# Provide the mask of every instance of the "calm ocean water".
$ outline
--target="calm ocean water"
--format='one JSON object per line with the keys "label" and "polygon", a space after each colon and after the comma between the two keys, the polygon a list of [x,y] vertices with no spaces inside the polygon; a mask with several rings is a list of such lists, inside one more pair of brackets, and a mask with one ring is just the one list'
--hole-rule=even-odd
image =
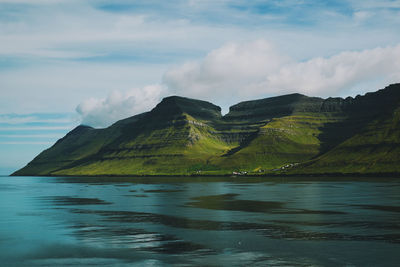
{"label": "calm ocean water", "polygon": [[75,178],[50,177],[0,177],[0,266],[84,266],[88,265],[143,266],[381,266],[400,266],[400,179],[331,179],[323,181],[291,178],[258,179],[246,178]]}

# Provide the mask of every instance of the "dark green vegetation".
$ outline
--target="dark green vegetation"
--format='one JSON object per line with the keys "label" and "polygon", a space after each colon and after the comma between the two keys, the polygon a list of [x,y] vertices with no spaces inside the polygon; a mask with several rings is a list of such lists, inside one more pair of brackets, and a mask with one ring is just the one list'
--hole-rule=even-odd
{"label": "dark green vegetation", "polygon": [[25,167],[13,174],[16,175],[203,175],[221,175],[235,172],[253,174],[400,174],[400,84],[394,84],[376,92],[353,98],[331,98],[325,99],[295,94],[243,102],[231,107],[229,113],[223,117],[219,107],[207,102],[180,97],[167,97],[151,111],[122,120],[105,129],[96,129],[86,126],[80,125],[39,155]]}

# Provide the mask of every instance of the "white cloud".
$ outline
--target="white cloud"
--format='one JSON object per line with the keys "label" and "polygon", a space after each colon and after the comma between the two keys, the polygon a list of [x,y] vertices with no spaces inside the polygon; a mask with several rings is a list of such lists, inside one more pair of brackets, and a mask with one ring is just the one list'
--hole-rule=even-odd
{"label": "white cloud", "polygon": [[[190,1],[186,3],[179,2],[152,2],[137,9],[133,8],[116,12],[101,8],[103,1],[54,0],[1,0],[2,6],[0,24],[0,56],[4,59],[0,64],[0,109],[0,113],[63,112],[73,109],[80,100],[92,97],[99,98],[115,88],[143,87],[148,84],[157,83],[165,70],[170,69],[164,76],[164,81],[173,93],[211,100],[219,104],[228,105],[244,98],[251,98],[281,91],[264,88],[269,84],[277,84],[287,90],[288,85],[279,84],[272,78],[282,76],[284,67],[293,72],[298,60],[309,59],[318,55],[325,57],[346,50],[368,48],[399,43],[400,38],[395,29],[399,21],[393,1],[352,1],[351,15],[334,12],[326,19],[331,9],[317,7],[302,15],[307,20],[310,15],[315,25],[299,24],[297,20],[291,21],[291,8],[285,9],[285,13],[256,14],[247,9],[232,8],[232,3],[252,7],[245,1]],[[179,64],[184,60],[199,60],[199,56],[231,40],[231,42],[211,52],[202,61],[193,61],[175,68],[170,68],[171,64]],[[263,41],[239,43],[261,37],[270,40],[285,53],[281,53],[270,43]],[[136,5],[129,1],[116,1],[115,5],[126,3]],[[292,1],[285,1],[283,5],[293,6]],[[13,6],[12,3],[27,4]]]}
{"label": "white cloud", "polygon": [[76,109],[82,118],[82,123],[97,127],[105,127],[119,120],[152,109],[166,94],[174,94],[212,101],[216,103],[225,105],[232,104],[244,100],[296,92],[312,96],[320,96],[324,97],[348,94],[355,87],[367,84],[371,86],[363,91],[374,90],[400,80],[400,45],[392,47],[378,48],[360,51],[352,51],[342,52],[330,57],[317,57],[301,62],[292,59],[282,53],[270,43],[264,40],[258,40],[250,43],[230,43],[212,51],[202,60],[195,62],[190,62],[173,68],[166,72],[163,79],[166,89],[159,85],[146,86],[142,88],[130,90],[126,92],[114,91],[105,98],[90,98],[82,102]]}
{"label": "white cloud", "polygon": [[400,64],[400,44],[394,47],[378,48],[368,50],[347,52],[343,52],[328,58],[314,58],[304,62],[298,62],[283,66],[276,72],[266,74],[266,80],[259,85],[259,89],[267,92],[271,90],[275,90],[279,92],[285,92],[296,91],[310,95],[323,96],[331,96],[340,95],[342,92],[347,91],[351,88],[360,84],[364,84],[369,82],[373,83],[378,80],[382,82],[382,86],[395,82],[399,82]]}
{"label": "white cloud", "polygon": [[0,71],[0,90],[1,94],[0,103],[0,113],[62,113],[66,111],[71,112],[83,100],[91,97],[100,98],[106,96],[108,92],[120,88],[127,89],[133,87],[142,87],[159,80],[166,68],[164,66],[153,64],[149,65],[107,64],[93,64],[82,62],[62,62],[56,61],[51,64],[23,68],[10,71]]}
{"label": "white cloud", "polygon": [[400,45],[392,47],[378,48],[360,51],[347,51],[328,57],[317,57],[301,62],[290,59],[266,41],[257,41],[246,44],[229,44],[211,52],[201,61],[188,63],[170,70],[164,76],[164,81],[170,90],[179,94],[216,101],[224,97],[236,96],[236,100],[250,99],[256,97],[296,92],[314,96],[335,96],[358,85],[379,80],[383,86],[400,80]]}
{"label": "white cloud", "polygon": [[132,89],[126,92],[122,92],[117,90],[113,91],[104,99],[91,98],[86,100],[79,104],[76,110],[82,117],[82,123],[88,125],[95,127],[106,127],[118,120],[123,119],[142,112],[148,111],[156,105],[161,99],[164,94],[164,88],[159,85],[150,85],[142,88]]}
{"label": "white cloud", "polygon": [[246,93],[241,90],[247,86],[255,82],[261,82],[264,78],[266,73],[271,73],[289,61],[288,57],[281,54],[277,51],[271,43],[263,40],[259,40],[253,42],[241,44],[235,43],[230,43],[210,52],[202,61],[188,63],[170,70],[165,73],[163,80],[168,85],[169,89],[176,93],[193,97],[210,98],[218,98],[231,93],[239,94]]}
{"label": "white cloud", "polygon": [[[240,42],[262,37],[267,38],[292,57],[304,60],[318,55],[328,56],[343,50],[368,48],[400,42],[400,38],[392,24],[378,25],[375,20],[384,21],[400,17],[392,15],[377,15],[375,10],[364,10],[361,5],[354,17],[328,20],[318,12],[314,12],[315,16],[322,17],[314,27],[308,27],[274,24],[264,20],[259,16],[276,16],[272,14],[258,15],[229,7],[229,1],[194,1],[187,3],[164,4],[169,8],[160,9],[159,4],[153,2],[154,7],[149,10],[128,10],[124,12],[108,12],[97,7],[101,4],[94,1],[60,0],[55,4],[50,0],[18,0],[18,3],[32,3],[13,7],[8,4],[1,9],[0,20],[0,55],[3,59],[0,63],[0,113],[63,112],[72,110],[81,100],[91,97],[102,97],[112,89],[138,87],[159,82],[160,77],[171,64],[179,64],[184,60],[198,60],[199,56],[227,42],[232,41],[204,59],[204,70],[198,67],[203,65],[196,62],[171,70],[169,83],[173,89],[177,79],[181,88],[194,85],[190,77],[178,77],[184,73],[195,75],[201,81],[197,85],[197,97],[214,94],[216,88],[225,86],[230,72],[235,73],[236,79],[231,80],[231,87],[248,84],[250,79],[257,84],[264,79],[261,74],[265,67],[275,68],[285,58],[268,43],[239,44]],[[374,22],[365,27],[353,25],[355,18],[363,19],[363,12],[370,12]],[[204,85],[206,78],[213,87]],[[268,65],[261,64],[263,60],[270,60]],[[175,92],[186,95],[183,89]],[[13,0],[0,0],[14,4]],[[225,70],[224,64],[232,65]],[[327,21],[333,21],[327,27]],[[216,69],[208,69],[209,65]],[[182,81],[187,80],[187,86]]]}

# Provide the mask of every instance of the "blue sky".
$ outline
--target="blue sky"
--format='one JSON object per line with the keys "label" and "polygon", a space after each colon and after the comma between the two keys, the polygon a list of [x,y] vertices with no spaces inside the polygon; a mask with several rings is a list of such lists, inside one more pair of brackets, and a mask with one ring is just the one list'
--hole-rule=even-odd
{"label": "blue sky", "polygon": [[137,1],[117,0],[0,0],[0,173],[7,173],[20,167],[81,122],[102,128],[119,119],[149,110],[163,97],[175,94],[212,101],[227,111],[229,106],[239,101],[295,92],[324,97],[331,96],[352,96],[381,88],[391,83],[400,81],[400,1],[382,0],[349,1],[263,0],[246,1],[242,0]]}
{"label": "blue sky", "polygon": [[30,114],[4,114],[0,115],[0,147],[1,151],[0,160],[0,175],[8,174],[30,161],[35,156],[41,151],[51,146],[68,131],[78,123],[77,116],[73,113],[34,113]]}

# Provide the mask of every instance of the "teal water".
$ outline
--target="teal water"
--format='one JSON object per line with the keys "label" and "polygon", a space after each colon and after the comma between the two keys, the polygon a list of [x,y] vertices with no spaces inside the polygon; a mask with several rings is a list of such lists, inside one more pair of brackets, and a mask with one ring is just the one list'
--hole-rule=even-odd
{"label": "teal water", "polygon": [[54,177],[0,177],[0,266],[88,266],[169,266],[398,266],[400,259],[400,179],[331,179],[323,181],[291,178],[260,179],[242,178],[71,178]]}

